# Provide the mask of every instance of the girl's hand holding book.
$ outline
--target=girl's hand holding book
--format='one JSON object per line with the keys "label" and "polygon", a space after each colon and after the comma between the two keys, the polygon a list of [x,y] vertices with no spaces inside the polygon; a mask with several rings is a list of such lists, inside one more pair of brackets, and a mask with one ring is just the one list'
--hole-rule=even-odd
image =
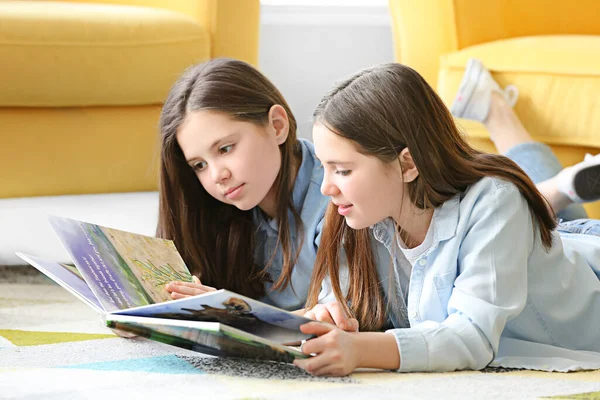
{"label": "girl's hand holding book", "polygon": [[358,332],[359,326],[357,319],[346,316],[343,307],[336,301],[324,304],[318,304],[310,310],[305,313],[304,316],[311,319],[322,322],[326,322],[334,325],[345,331],[352,332]]}
{"label": "girl's hand holding book", "polygon": [[175,300],[175,299],[179,299],[211,292],[217,290],[216,288],[204,285],[201,282],[196,276],[193,276],[193,282],[189,282],[173,281],[168,283],[165,287],[167,291],[171,293],[171,298]]}

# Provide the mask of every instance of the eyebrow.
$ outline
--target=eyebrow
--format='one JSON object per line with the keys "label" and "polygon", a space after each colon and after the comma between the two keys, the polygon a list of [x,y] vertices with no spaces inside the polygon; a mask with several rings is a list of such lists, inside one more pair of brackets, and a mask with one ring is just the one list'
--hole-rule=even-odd
{"label": "eyebrow", "polygon": [[238,134],[236,133],[231,133],[219,139],[215,140],[211,146],[210,147],[211,150],[215,148],[219,143],[227,140],[231,138],[236,135]]}
{"label": "eyebrow", "polygon": [[331,165],[347,165],[354,164],[351,162],[347,162],[336,160],[330,160],[332,161],[327,161],[326,164]]}
{"label": "eyebrow", "polygon": [[[232,137],[237,135],[237,133],[232,133],[216,140],[211,144],[210,149],[211,150],[215,148],[218,144],[224,141],[231,139]],[[189,164],[190,164],[196,161],[202,157],[200,157],[195,156],[185,160]]]}

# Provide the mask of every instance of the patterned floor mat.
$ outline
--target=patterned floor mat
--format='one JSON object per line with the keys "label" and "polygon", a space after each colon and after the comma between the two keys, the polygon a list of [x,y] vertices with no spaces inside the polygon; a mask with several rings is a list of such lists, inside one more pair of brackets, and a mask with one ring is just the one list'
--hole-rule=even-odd
{"label": "patterned floor mat", "polygon": [[379,399],[480,398],[521,398],[600,399],[600,371],[561,374],[518,370],[488,370],[480,372],[405,374],[375,370],[360,371],[343,378],[317,378],[287,364],[210,357],[140,338],[128,339],[119,338],[101,325],[99,317],[62,288],[47,282],[23,283],[0,283],[0,399],[63,399],[68,398],[105,399],[109,396],[131,399],[190,396],[214,399],[322,399],[337,398],[352,399],[375,398]]}

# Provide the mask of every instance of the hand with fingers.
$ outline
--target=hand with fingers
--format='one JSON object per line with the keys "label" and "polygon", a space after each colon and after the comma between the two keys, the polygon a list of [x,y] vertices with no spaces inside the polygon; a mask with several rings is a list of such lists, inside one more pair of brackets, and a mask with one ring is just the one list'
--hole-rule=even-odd
{"label": "hand with fingers", "polygon": [[358,332],[359,326],[357,319],[348,317],[345,312],[341,304],[336,301],[324,304],[318,304],[309,311],[305,312],[304,316],[317,321],[330,323],[338,327],[343,330],[350,332]]}
{"label": "hand with fingers", "polygon": [[303,324],[300,328],[303,333],[318,335],[318,337],[304,342],[301,349],[304,354],[316,354],[316,356],[306,359],[297,359],[293,362],[295,366],[303,369],[312,375],[323,376],[346,376],[355,370],[359,365],[359,346],[357,340],[359,333],[355,332],[353,333],[344,331],[332,325],[315,322]]}
{"label": "hand with fingers", "polygon": [[208,286],[202,284],[198,277],[193,276],[193,282],[189,282],[173,281],[168,283],[165,287],[167,291],[171,293],[171,299],[179,299],[215,291],[218,289]]}

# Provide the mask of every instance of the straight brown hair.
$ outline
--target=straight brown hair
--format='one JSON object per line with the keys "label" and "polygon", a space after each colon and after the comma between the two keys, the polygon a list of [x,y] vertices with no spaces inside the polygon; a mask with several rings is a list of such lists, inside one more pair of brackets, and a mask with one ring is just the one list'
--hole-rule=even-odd
{"label": "straight brown hair", "polygon": [[280,145],[281,167],[275,182],[277,193],[276,219],[278,224],[278,244],[283,250],[283,266],[281,275],[273,286],[273,290],[282,290],[290,283],[292,270],[302,243],[295,249],[290,230],[289,211],[295,220],[297,232],[303,229],[302,222],[292,203],[293,173],[295,164],[301,157],[301,150],[296,134],[296,121],[286,101],[274,85],[262,74],[249,64],[234,59],[214,59],[191,67],[183,73],[171,89],[160,115],[160,164],[158,237],[173,240],[192,273],[200,278],[203,284],[219,288],[225,288],[247,296],[257,298],[264,295],[264,283],[271,280],[268,270],[274,259],[274,253],[266,266],[256,264],[254,257],[254,236],[256,229],[253,222],[252,210],[244,211],[219,201],[208,194],[187,162],[176,139],[177,132],[189,112],[200,110],[212,110],[224,113],[236,120],[250,122],[263,127],[268,126],[268,113],[273,105],[281,105],[288,115],[289,129],[287,140]]}
{"label": "straight brown hair", "polygon": [[[552,246],[552,231],[556,226],[556,222],[544,198],[527,175],[511,160],[503,156],[483,153],[469,146],[459,131],[449,111],[437,94],[415,70],[400,64],[390,63],[363,70],[338,84],[324,96],[314,113],[314,120],[340,136],[351,141],[362,154],[376,157],[385,163],[399,162],[398,157],[403,148],[408,148],[420,175],[408,185],[408,193],[412,203],[420,209],[434,209],[484,177],[493,176],[513,183],[527,201],[534,224],[534,238],[538,233],[546,250]],[[330,275],[336,298],[344,307],[347,314],[358,318],[362,329],[379,329],[385,321],[385,305],[377,279],[368,229],[352,231],[330,203],[326,213],[326,222],[321,241],[328,244],[319,248],[308,296],[307,308],[316,305],[321,282],[326,275]],[[347,296],[343,296],[339,286],[338,260],[342,242],[348,258],[350,284]]]}

